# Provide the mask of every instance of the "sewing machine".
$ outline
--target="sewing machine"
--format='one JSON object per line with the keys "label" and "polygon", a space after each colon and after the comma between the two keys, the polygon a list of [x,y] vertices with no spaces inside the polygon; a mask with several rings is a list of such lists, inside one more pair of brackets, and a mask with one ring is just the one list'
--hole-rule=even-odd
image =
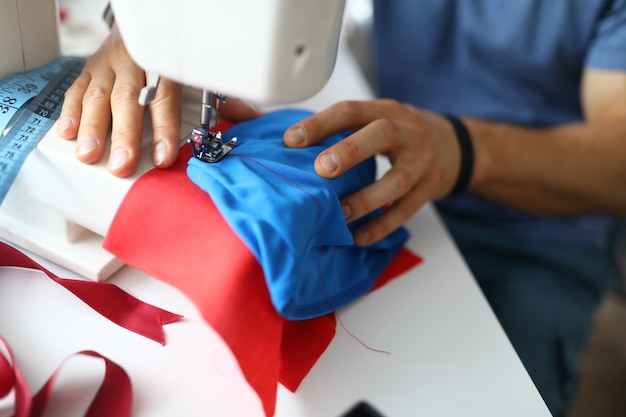
{"label": "sewing machine", "polygon": [[[163,0],[114,0],[111,4],[115,19],[131,56],[149,75],[142,99],[146,103],[157,86],[157,74],[206,91],[188,89],[183,104],[182,133],[190,132],[199,125],[207,131],[212,103],[207,90],[256,102],[273,103],[297,101],[312,95],[321,89],[331,75],[335,60],[345,0],[181,0],[176,2]],[[54,125],[29,155],[0,207],[0,237],[91,279],[104,281],[124,264],[100,246],[120,203],[135,179],[151,168],[149,132],[144,138],[142,157],[134,177],[116,178],[108,172],[104,158],[99,164],[87,165],[79,162],[74,155],[75,142],[59,138]],[[58,14],[55,0],[4,0],[0,5],[15,13],[0,13],[0,27],[12,29],[21,36],[13,45],[2,44],[1,56],[16,56],[11,65],[0,63],[0,76],[40,65],[59,55],[57,22]],[[38,17],[37,25],[29,20]]]}

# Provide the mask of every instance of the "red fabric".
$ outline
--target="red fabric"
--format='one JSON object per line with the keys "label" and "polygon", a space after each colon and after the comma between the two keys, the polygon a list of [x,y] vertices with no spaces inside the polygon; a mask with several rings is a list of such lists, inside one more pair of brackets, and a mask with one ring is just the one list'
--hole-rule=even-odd
{"label": "red fabric", "polygon": [[419,264],[423,261],[422,258],[403,248],[396,256],[383,272],[374,285],[370,292],[372,292],[380,288],[392,280],[406,272],[413,267]]}
{"label": "red fabric", "polygon": [[[189,147],[184,146],[174,167],[167,170],[154,169],[138,179],[126,196],[103,243],[104,247],[127,263],[178,288],[190,298],[200,310],[204,318],[222,337],[237,359],[245,377],[262,401],[267,417],[274,414],[278,381],[293,392],[332,340],[335,332],[335,318],[332,314],[309,320],[291,322],[278,315],[271,303],[261,267],[247,247],[235,234],[220,214],[206,193],[193,184],[186,175],[186,165],[191,153]],[[392,270],[394,277],[422,261],[405,250]]]}

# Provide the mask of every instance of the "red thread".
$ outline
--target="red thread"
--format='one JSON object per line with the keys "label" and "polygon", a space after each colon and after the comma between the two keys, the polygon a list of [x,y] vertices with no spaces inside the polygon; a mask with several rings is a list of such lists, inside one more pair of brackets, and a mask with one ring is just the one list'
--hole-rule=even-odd
{"label": "red thread", "polygon": [[321,207],[313,194],[269,167],[258,161],[245,155],[237,154],[230,154],[249,161],[256,164],[271,173],[284,182],[305,193],[308,197],[312,199],[315,205],[317,213],[319,228],[319,244],[318,267],[320,283],[330,309],[334,312],[337,321],[345,332],[356,341],[364,347],[374,352],[390,355],[391,352],[371,347],[350,331],[347,328],[337,313],[336,315],[336,309],[326,288],[322,271],[322,258],[323,236],[322,238],[323,228],[321,218]]}

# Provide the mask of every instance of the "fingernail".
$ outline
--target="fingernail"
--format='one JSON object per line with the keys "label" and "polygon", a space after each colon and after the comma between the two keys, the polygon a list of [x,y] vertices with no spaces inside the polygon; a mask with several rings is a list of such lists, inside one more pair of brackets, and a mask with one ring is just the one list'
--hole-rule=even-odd
{"label": "fingernail", "polygon": [[128,151],[124,149],[117,149],[111,153],[109,160],[109,168],[113,170],[119,169],[126,164],[129,159],[130,155]]}
{"label": "fingernail", "polygon": [[77,150],[78,154],[83,155],[91,153],[98,146],[98,142],[96,139],[92,138],[85,138],[83,139],[79,139],[77,146]]}
{"label": "fingernail", "polygon": [[350,206],[346,204],[342,204],[341,207],[343,215],[346,220],[350,218],[352,214],[352,211]]}
{"label": "fingernail", "polygon": [[59,128],[58,126],[59,131],[67,131],[73,124],[73,120],[69,117],[64,117],[59,120]]}
{"label": "fingernail", "polygon": [[163,142],[158,142],[155,147],[154,149],[153,158],[153,164],[156,166],[160,166],[164,161],[166,156],[167,150],[167,145]]}
{"label": "fingernail", "polygon": [[332,173],[336,171],[338,167],[338,160],[337,155],[333,152],[324,152],[320,157],[320,164],[323,169],[330,173]]}
{"label": "fingernail", "polygon": [[302,146],[305,142],[305,132],[303,128],[299,127],[295,127],[288,130],[285,137],[286,142],[291,145],[296,146]]}
{"label": "fingernail", "polygon": [[354,238],[355,242],[358,246],[367,246],[369,243],[371,237],[370,233],[367,230],[361,229],[356,232],[356,233]]}

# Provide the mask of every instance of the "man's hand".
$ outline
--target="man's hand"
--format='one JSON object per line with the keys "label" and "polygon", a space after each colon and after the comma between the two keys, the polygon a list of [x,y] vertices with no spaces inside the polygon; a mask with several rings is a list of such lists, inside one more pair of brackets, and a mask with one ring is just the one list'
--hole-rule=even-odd
{"label": "man's hand", "polygon": [[[139,93],[145,84],[145,73],[130,58],[115,25],[110,35],[100,48],[87,62],[82,72],[65,94],[65,99],[58,125],[58,134],[65,139],[77,139],[76,154],[79,160],[86,163],[95,163],[102,158],[111,123],[111,151],[108,163],[109,170],[116,175],[122,177],[131,175],[137,166],[143,133],[144,119],[144,109],[138,102]],[[156,97],[150,105],[153,127],[153,160],[156,167],[169,167],[177,156],[180,138],[181,110],[180,104],[182,89],[181,85],[162,79]]]}
{"label": "man's hand", "polygon": [[357,192],[342,199],[341,203],[347,222],[353,221],[378,208],[390,205],[382,214],[359,229],[354,236],[357,245],[369,245],[381,239],[402,225],[426,202],[446,196],[452,189],[458,175],[460,163],[460,152],[452,126],[444,117],[390,100],[365,102],[341,102],[292,126],[285,132],[284,139],[287,146],[302,147],[316,143],[332,134],[345,130],[355,130],[353,134],[320,153],[315,161],[315,170],[322,177],[333,178],[345,172],[355,165],[377,154],[386,155],[393,166],[381,179]]}
{"label": "man's hand", "polygon": [[[144,108],[137,103],[139,95],[146,82],[145,72],[135,64],[127,51],[115,25],[110,35],[100,48],[87,62],[82,72],[65,94],[65,99],[58,124],[58,134],[65,139],[77,139],[76,154],[78,159],[86,163],[99,162],[103,156],[111,127],[111,150],[107,167],[116,176],[125,177],[133,174],[138,163],[144,124]],[[152,122],[152,157],[154,165],[160,168],[167,168],[173,164],[178,154],[180,139],[182,85],[161,78],[155,98],[149,105]],[[220,107],[220,116],[235,121],[245,120],[253,117],[257,114],[252,108],[235,99],[229,99],[227,103]]]}

